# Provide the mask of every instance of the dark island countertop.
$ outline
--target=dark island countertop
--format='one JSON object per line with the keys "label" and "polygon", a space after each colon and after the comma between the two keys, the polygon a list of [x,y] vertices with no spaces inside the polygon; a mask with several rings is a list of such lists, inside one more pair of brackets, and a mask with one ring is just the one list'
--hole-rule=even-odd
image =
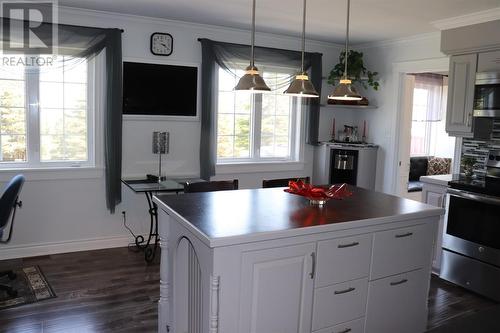
{"label": "dark island countertop", "polygon": [[279,238],[291,233],[295,236],[321,232],[325,232],[407,220],[438,216],[444,214],[443,209],[406,199],[356,187],[350,187],[353,195],[342,200],[331,200],[323,207],[310,205],[306,198],[284,192],[282,188],[259,189],[182,194],[178,195],[159,195],[154,198],[159,207],[182,222],[199,236],[202,241],[211,247],[224,246],[240,243],[246,239],[250,240]]}

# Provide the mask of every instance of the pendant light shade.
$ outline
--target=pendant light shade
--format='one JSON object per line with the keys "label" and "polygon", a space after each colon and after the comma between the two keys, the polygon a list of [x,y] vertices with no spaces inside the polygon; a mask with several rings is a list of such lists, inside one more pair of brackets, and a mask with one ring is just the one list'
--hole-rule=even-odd
{"label": "pendant light shade", "polygon": [[239,91],[260,92],[269,91],[271,90],[266,84],[263,78],[259,74],[258,69],[254,66],[251,65],[246,68],[244,76],[241,77],[238,83],[233,90]]}
{"label": "pendant light shade", "polygon": [[338,84],[334,89],[331,95],[328,96],[328,99],[332,100],[355,101],[361,100],[362,96],[357,92],[351,81],[348,77],[348,66],[349,44],[349,31],[350,9],[350,0],[347,0],[347,11],[346,30],[345,49],[344,64],[345,64],[343,77]]}
{"label": "pendant light shade", "polygon": [[251,45],[251,54],[250,65],[246,68],[245,73],[240,79],[238,83],[233,90],[238,91],[246,91],[252,93],[260,93],[271,90],[266,84],[263,78],[261,77],[257,68],[254,64],[255,58],[254,50],[255,40],[255,20],[256,0],[253,0],[252,11],[252,22]]}
{"label": "pendant light shade", "polygon": [[297,75],[288,88],[284,93],[285,95],[301,97],[310,98],[318,98],[319,95],[304,69],[305,42],[305,35],[306,13],[306,0],[303,0],[303,16],[302,37],[301,72]]}

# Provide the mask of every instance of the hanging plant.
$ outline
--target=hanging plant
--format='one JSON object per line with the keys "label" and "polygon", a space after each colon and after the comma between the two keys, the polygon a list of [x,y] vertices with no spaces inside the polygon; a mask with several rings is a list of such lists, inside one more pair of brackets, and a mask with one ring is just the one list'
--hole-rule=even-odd
{"label": "hanging plant", "polygon": [[[380,86],[377,78],[378,72],[372,72],[366,69],[364,65],[363,58],[363,53],[353,50],[349,50],[348,63],[348,76],[352,81],[354,83],[358,83],[366,89],[370,86],[375,90],[378,90],[379,86]],[[330,72],[328,79],[328,83],[335,86],[342,77],[344,73],[344,69],[345,49],[339,56],[339,61]]]}

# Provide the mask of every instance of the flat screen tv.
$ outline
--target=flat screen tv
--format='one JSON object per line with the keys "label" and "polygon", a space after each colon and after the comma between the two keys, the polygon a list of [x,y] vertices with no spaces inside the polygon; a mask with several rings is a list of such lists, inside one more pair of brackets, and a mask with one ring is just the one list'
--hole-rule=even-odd
{"label": "flat screen tv", "polygon": [[178,116],[195,117],[197,108],[197,67],[165,65],[159,64],[128,62],[124,62],[123,73],[123,114],[128,115],[171,116]]}

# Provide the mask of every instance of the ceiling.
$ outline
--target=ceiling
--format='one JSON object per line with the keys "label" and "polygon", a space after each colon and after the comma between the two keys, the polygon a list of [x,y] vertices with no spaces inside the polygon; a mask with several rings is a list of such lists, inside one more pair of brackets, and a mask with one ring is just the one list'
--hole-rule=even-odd
{"label": "ceiling", "polygon": [[[351,5],[351,39],[353,43],[365,43],[404,37],[437,31],[431,22],[500,7],[500,0],[352,0]],[[246,29],[250,28],[251,0],[59,0],[59,5],[97,10],[108,11],[223,26]],[[307,38],[340,43],[344,40],[345,30],[346,0],[309,0],[308,4]],[[302,0],[262,0],[257,2],[256,22],[258,31],[297,36],[300,33],[302,13]]]}

